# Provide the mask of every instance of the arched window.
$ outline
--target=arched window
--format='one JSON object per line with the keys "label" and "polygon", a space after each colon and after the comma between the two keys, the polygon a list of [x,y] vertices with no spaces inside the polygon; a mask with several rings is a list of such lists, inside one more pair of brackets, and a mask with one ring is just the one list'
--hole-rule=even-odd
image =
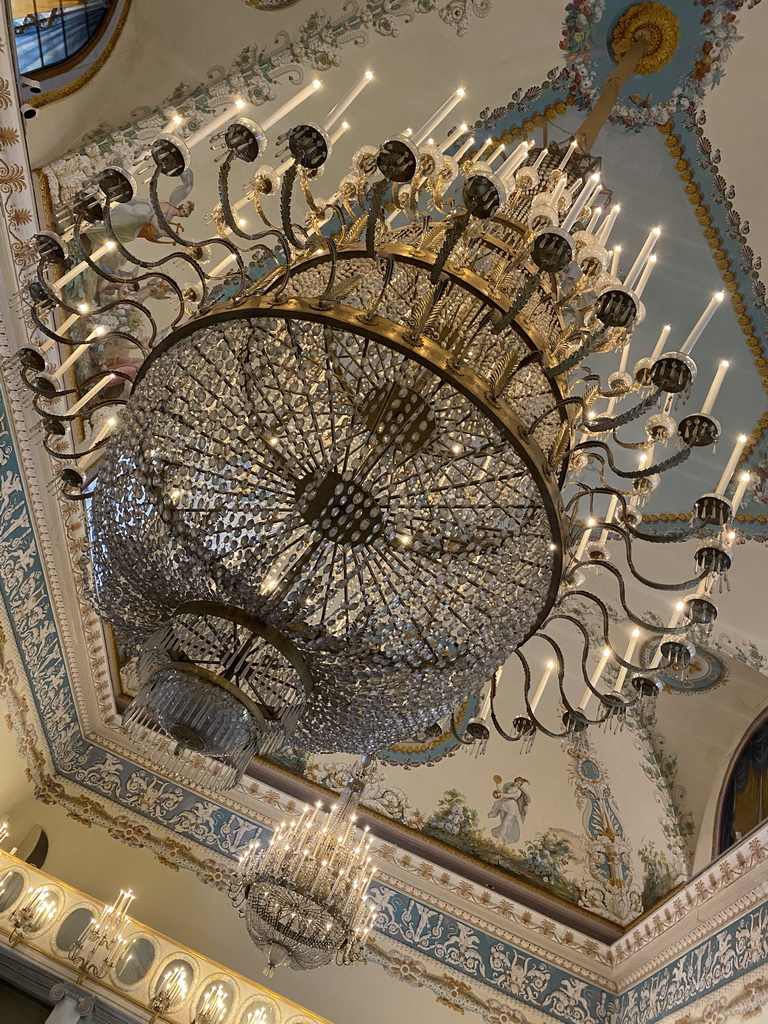
{"label": "arched window", "polygon": [[117,0],[10,0],[19,73],[23,75],[35,75],[57,69],[85,55],[105,28]]}
{"label": "arched window", "polygon": [[722,852],[768,818],[768,716],[762,716],[755,727],[751,730],[736,759],[725,787],[720,816],[719,852]]}

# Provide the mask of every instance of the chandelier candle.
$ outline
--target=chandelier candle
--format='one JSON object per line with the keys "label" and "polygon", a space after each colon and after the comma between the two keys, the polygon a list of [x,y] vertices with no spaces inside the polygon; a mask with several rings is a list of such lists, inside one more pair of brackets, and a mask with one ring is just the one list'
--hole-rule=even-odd
{"label": "chandelier candle", "polygon": [[[109,417],[102,425],[93,437],[89,438],[88,447],[93,449],[103,441],[116,423],[115,417]],[[76,468],[81,471],[84,471],[90,463],[99,457],[100,453],[96,451],[90,451],[84,455],[76,464]]]}
{"label": "chandelier candle", "polygon": [[311,83],[288,100],[275,111],[269,115],[261,122],[261,126],[264,132],[269,131],[274,125],[280,121],[295,109],[299,105],[312,96],[322,85],[321,80],[315,79]]}
{"label": "chandelier candle", "polygon": [[577,146],[577,142],[576,138],[573,138],[570,143],[568,149],[562,159],[558,167],[559,170],[565,170]]}
{"label": "chandelier candle", "polygon": [[701,415],[710,415],[716,398],[718,394],[729,366],[728,360],[722,360],[719,365],[701,410]]}
{"label": "chandelier candle", "polygon": [[681,354],[690,354],[695,344],[712,318],[712,317],[722,302],[724,297],[724,292],[718,292],[712,298],[704,311],[687,338],[680,350]]}
{"label": "chandelier candle", "polygon": [[747,435],[741,434],[737,439],[736,443],[715,490],[715,494],[724,495],[743,452],[748,440]]}
{"label": "chandelier candle", "polygon": [[532,167],[533,171],[538,171],[548,154],[548,148],[542,149]]}
{"label": "chandelier candle", "polygon": [[460,161],[474,144],[476,139],[471,135],[453,155],[453,159]]}
{"label": "chandelier candle", "polygon": [[578,218],[582,210],[601,187],[601,180],[599,174],[593,174],[587,180],[583,186],[581,191],[572,206],[562,226],[563,230],[570,231]]}
{"label": "chandelier candle", "polygon": [[555,662],[550,659],[545,667],[534,695],[530,702],[530,708],[532,712],[535,712],[539,704],[546,686],[552,673],[555,668]]}
{"label": "chandelier candle", "polygon": [[[640,630],[633,627],[623,658],[624,662],[631,663],[640,634]],[[628,670],[626,666],[621,664],[613,690],[613,693],[618,694],[621,692]]]}
{"label": "chandelier candle", "polygon": [[213,134],[242,112],[246,106],[246,102],[243,99],[239,98],[231,105],[184,140],[187,147],[190,150],[206,138]]}
{"label": "chandelier candle", "polygon": [[[605,647],[602,652],[600,660],[590,679],[591,686],[596,688],[604,670],[608,662],[612,656],[612,651],[609,647]],[[587,686],[581,701],[578,706],[579,711],[585,712],[591,699],[594,695],[591,689]]]}
{"label": "chandelier candle", "polygon": [[[451,133],[440,145],[439,148],[442,153],[446,153],[456,140],[465,134],[469,128],[468,124],[462,123],[455,132]],[[458,159],[458,153],[454,155],[454,159]]]}
{"label": "chandelier candle", "polygon": [[668,324],[663,327],[650,358],[652,363],[656,362],[663,352],[666,344],[667,339],[671,331],[671,325]]}
{"label": "chandelier candle", "polygon": [[[64,287],[81,274],[89,269],[89,262],[82,261],[54,282],[53,287],[60,292]],[[109,252],[115,250],[117,246],[116,242],[112,240],[108,240],[90,255],[90,261],[95,263]]]}
{"label": "chandelier candle", "polygon": [[607,243],[610,233],[621,210],[620,204],[616,204],[611,207],[610,212],[601,226],[596,239],[599,244],[605,246]]}
{"label": "chandelier candle", "polygon": [[603,208],[597,205],[592,211],[590,220],[585,230],[590,233],[594,233],[596,230],[598,222],[603,212]]}
{"label": "chandelier candle", "polygon": [[322,128],[327,132],[338,122],[346,110],[372,80],[374,76],[372,71],[367,70],[339,101],[326,116],[321,123]]}
{"label": "chandelier candle", "polygon": [[351,127],[348,121],[344,121],[335,129],[330,134],[330,140],[332,145],[335,145],[338,141]]}
{"label": "chandelier candle", "polygon": [[85,342],[75,348],[67,358],[51,375],[55,381],[62,378],[68,369],[73,366],[86,350],[91,347],[89,343],[96,338],[102,336],[107,333],[107,328],[103,326],[98,326],[88,335]]}
{"label": "chandelier candle", "polygon": [[750,481],[750,473],[745,471],[740,475],[739,482],[735,491],[731,502],[732,508],[732,515],[735,516],[737,511],[746,492],[746,490]]}
{"label": "chandelier candle", "polygon": [[511,176],[525,160],[529,150],[534,143],[523,140],[516,148],[499,169],[498,174],[499,178],[503,181],[507,181]]}
{"label": "chandelier candle", "polygon": [[465,90],[459,87],[451,96],[418,131],[413,134],[412,140],[416,146],[420,146],[431,134],[434,129],[439,125],[465,96]]}
{"label": "chandelier candle", "polygon": [[641,297],[647,284],[651,273],[657,262],[657,258],[655,254],[648,257],[635,289],[636,296]]}
{"label": "chandelier candle", "polygon": [[617,277],[619,268],[619,264],[622,248],[620,245],[616,245],[611,252],[612,259],[609,272],[612,277]]}
{"label": "chandelier candle", "polygon": [[638,279],[645,264],[652,252],[661,234],[661,227],[656,227],[652,229],[624,281],[625,287],[632,289]]}
{"label": "chandelier candle", "polygon": [[607,527],[603,529],[600,538],[600,544],[605,545],[607,541],[609,530],[607,526],[612,523],[619,500],[618,495],[612,495],[607,513],[604,521]]}

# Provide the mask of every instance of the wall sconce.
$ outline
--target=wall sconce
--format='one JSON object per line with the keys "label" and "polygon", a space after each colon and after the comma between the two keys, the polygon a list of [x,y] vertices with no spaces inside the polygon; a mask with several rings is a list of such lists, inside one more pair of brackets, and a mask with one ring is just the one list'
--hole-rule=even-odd
{"label": "wall sconce", "polygon": [[173,1006],[181,1003],[186,999],[188,988],[188,981],[186,972],[183,967],[177,967],[166,975],[158,989],[150,999],[149,1008],[153,1013],[148,1024],[155,1024],[156,1020],[167,1012]]}
{"label": "wall sconce", "polygon": [[228,1009],[228,1003],[222,984],[206,991],[203,998],[191,1020],[192,1024],[222,1024]]}
{"label": "wall sconce", "polygon": [[79,970],[78,985],[89,975],[98,979],[103,978],[115,964],[124,951],[127,941],[124,937],[125,928],[131,922],[126,913],[135,897],[131,891],[121,891],[118,899],[114,905],[105,906],[99,918],[92,920],[66,954]]}
{"label": "wall sconce", "polygon": [[9,921],[14,926],[9,938],[9,942],[12,947],[16,947],[25,937],[26,933],[32,933],[40,931],[48,920],[56,913],[58,901],[48,889],[41,888],[29,894],[20,908],[9,915]]}

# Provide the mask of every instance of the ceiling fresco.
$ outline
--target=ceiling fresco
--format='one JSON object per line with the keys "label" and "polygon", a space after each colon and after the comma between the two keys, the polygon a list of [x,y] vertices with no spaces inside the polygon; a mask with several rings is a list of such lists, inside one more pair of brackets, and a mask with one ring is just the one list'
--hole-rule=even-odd
{"label": "ceiling fresco", "polygon": [[[670,678],[656,717],[634,718],[623,733],[597,732],[588,743],[562,746],[543,737],[523,756],[494,735],[484,756],[474,759],[449,731],[432,742],[420,738],[381,753],[366,799],[374,829],[380,827],[379,857],[390,866],[373,894],[383,909],[378,932],[507,993],[516,968],[515,997],[560,1018],[599,1024],[610,1016],[606,993],[587,977],[576,997],[553,965],[554,948],[566,933],[585,956],[602,957],[605,943],[687,881],[709,858],[718,782],[732,746],[756,714],[759,673],[768,668],[768,640],[751,632],[740,603],[724,598],[721,624],[685,691]],[[82,508],[59,500],[49,485],[53,473],[31,446],[18,380],[8,373],[0,419],[0,584],[8,613],[9,657],[0,685],[12,704],[16,737],[27,756],[39,799],[63,804],[69,813],[222,887],[238,850],[319,788],[339,789],[349,759],[285,750],[270,764],[256,762],[240,790],[216,800],[169,781],[139,762],[119,727],[120,711],[134,691],[131,669],[87,601],[86,526]],[[648,227],[647,197],[654,194],[665,231],[658,273],[648,288],[659,315],[638,333],[636,357],[646,354],[667,314],[685,331],[712,292],[724,286],[731,301],[701,345],[703,367],[727,354],[733,365],[722,391],[723,406],[738,412],[751,440],[744,457],[754,481],[738,516],[741,538],[750,553],[741,580],[762,566],[768,532],[768,435],[765,289],[734,190],[721,174],[717,139],[706,139],[706,96],[718,85],[758,3],[717,0],[673,4],[682,42],[669,65],[633,80],[598,143],[606,178],[618,181],[627,212],[621,223],[622,244],[635,251]],[[413,23],[433,24],[470,44],[476,21],[512,29],[502,0],[367,0],[325,14],[308,10],[272,47],[252,45],[205,83],[184,83],[165,101],[118,129],[93,128],[81,149],[52,158],[37,174],[49,219],[89,168],[128,161],[177,109],[193,130],[238,93],[258,107],[273,102],[311,69],[343,69],[356,47],[405,45]],[[575,129],[613,66],[606,39],[625,3],[577,0],[558,7],[561,61],[544,80],[505,94],[502,78],[474,123],[475,136],[508,142],[532,133],[564,138]],[[735,706],[693,798],[686,795],[664,736],[681,734],[693,700],[713,716],[726,692]],[[523,913],[549,942],[546,956],[493,939],[479,917],[471,936],[450,909],[461,903],[498,921]],[[697,478],[714,478],[726,456],[721,450],[713,462],[696,455],[677,490],[660,493],[646,512],[646,524],[687,519]],[[28,231],[20,203],[26,184],[5,192],[5,216],[18,235],[19,253]],[[163,243],[150,218],[139,211],[126,229],[148,249]],[[190,232],[203,223],[203,212],[185,207],[184,185],[168,202]],[[15,166],[12,135],[4,136],[0,115],[0,178]],[[265,1],[248,5],[271,13],[283,3]],[[469,703],[457,723],[458,734],[475,708]],[[669,995],[669,1006],[684,1006],[681,993]],[[454,954],[459,946],[473,950],[463,961]],[[564,925],[543,925],[543,913]],[[696,758],[695,736],[685,753]],[[92,283],[82,278],[82,300]]]}

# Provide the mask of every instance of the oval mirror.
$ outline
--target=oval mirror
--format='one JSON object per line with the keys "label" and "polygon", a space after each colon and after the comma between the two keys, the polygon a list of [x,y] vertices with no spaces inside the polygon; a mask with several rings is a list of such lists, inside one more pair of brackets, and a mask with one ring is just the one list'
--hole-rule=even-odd
{"label": "oval mirror", "polygon": [[57,933],[55,941],[58,948],[64,952],[69,952],[94,918],[94,914],[89,908],[81,907],[71,912],[64,920]]}
{"label": "oval mirror", "polygon": [[25,926],[24,931],[28,934],[33,934],[44,930],[56,917],[60,906],[61,898],[59,894],[49,889],[41,888],[36,891],[39,894],[35,912],[29,925]]}
{"label": "oval mirror", "polygon": [[115,976],[120,983],[128,987],[136,984],[146,976],[151,968],[155,958],[155,946],[149,939],[142,937],[137,937],[130,942],[115,968]]}
{"label": "oval mirror", "polygon": [[206,983],[199,995],[196,1006],[196,1017],[211,1016],[215,1019],[223,1018],[232,1007],[234,1000],[234,984],[226,979],[215,979]]}
{"label": "oval mirror", "polygon": [[19,872],[12,870],[4,872],[0,878],[0,913],[3,913],[11,908],[15,902],[19,899],[24,887],[24,878]]}
{"label": "oval mirror", "polygon": [[280,1015],[276,1004],[265,998],[260,996],[249,1002],[243,1010],[238,1022],[238,1024],[280,1024]]}
{"label": "oval mirror", "polygon": [[158,996],[165,994],[169,996],[169,1001],[168,1005],[171,1009],[183,1003],[189,992],[194,976],[192,967],[187,960],[177,958],[167,963],[155,982],[153,995]]}

